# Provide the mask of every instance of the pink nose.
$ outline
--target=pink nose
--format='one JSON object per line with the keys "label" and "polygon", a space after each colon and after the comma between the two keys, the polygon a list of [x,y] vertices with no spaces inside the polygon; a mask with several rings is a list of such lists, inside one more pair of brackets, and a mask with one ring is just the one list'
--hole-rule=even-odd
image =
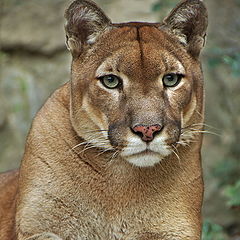
{"label": "pink nose", "polygon": [[162,128],[163,127],[157,124],[156,125],[152,125],[148,126],[144,125],[137,125],[132,128],[133,132],[141,137],[142,140],[146,142],[149,142],[153,140],[155,135],[156,135],[156,133],[160,132]]}

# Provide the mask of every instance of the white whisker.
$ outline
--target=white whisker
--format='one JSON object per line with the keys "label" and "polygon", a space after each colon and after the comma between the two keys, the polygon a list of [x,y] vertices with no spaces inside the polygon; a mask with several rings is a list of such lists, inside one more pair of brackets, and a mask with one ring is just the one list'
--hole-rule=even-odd
{"label": "white whisker", "polygon": [[105,150],[100,152],[97,156],[99,156],[103,154],[108,151],[109,151],[113,150],[110,148],[106,148]]}
{"label": "white whisker", "polygon": [[204,134],[205,133],[215,135],[221,137],[221,135],[217,133],[210,131],[204,130],[192,129],[191,127],[191,132],[194,133],[203,133]]}
{"label": "white whisker", "polygon": [[[179,164],[181,164],[181,160],[179,156],[176,151],[175,152],[172,148],[171,150],[175,155],[177,158],[179,162]],[[172,147],[175,147],[173,144]],[[176,147],[175,149],[177,150]]]}
{"label": "white whisker", "polygon": [[76,148],[85,144],[89,144],[89,142],[85,142],[87,141],[80,143],[74,146],[72,149],[73,150]]}
{"label": "white whisker", "polygon": [[108,163],[112,163],[112,161],[116,158],[119,153],[119,150],[116,150],[112,155],[109,160]]}

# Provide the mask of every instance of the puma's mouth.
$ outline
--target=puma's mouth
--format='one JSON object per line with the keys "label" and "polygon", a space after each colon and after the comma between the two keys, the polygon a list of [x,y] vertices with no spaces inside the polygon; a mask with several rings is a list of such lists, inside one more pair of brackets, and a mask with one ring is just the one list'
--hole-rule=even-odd
{"label": "puma's mouth", "polygon": [[[129,156],[133,156],[131,157],[136,156],[144,155],[145,154],[147,156],[152,156],[154,154],[158,154],[159,156],[159,153],[151,150],[147,148],[145,150],[135,153],[134,153]],[[129,157],[128,155],[127,157]]]}
{"label": "puma's mouth", "polygon": [[[139,154],[153,154],[153,153],[157,153],[149,149],[147,149],[139,153],[137,153],[135,155],[139,155]],[[133,155],[134,155],[134,154]]]}
{"label": "puma's mouth", "polygon": [[167,145],[163,144],[152,143],[148,145],[142,142],[138,142],[140,143],[133,146],[132,147],[131,145],[124,148],[121,154],[122,157],[132,164],[139,167],[148,167],[153,166],[158,163],[165,157],[171,153],[171,151],[168,147]]}
{"label": "puma's mouth", "polygon": [[164,156],[156,152],[150,150],[146,150],[139,153],[133,154],[126,157],[125,157],[127,161],[136,166],[141,167],[148,167],[153,166],[158,163],[162,160]]}

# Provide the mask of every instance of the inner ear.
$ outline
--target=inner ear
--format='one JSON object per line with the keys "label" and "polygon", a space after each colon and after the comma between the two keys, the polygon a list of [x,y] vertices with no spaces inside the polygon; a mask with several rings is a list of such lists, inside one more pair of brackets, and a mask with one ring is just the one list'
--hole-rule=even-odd
{"label": "inner ear", "polygon": [[164,19],[163,24],[166,28],[178,38],[180,42],[186,46],[189,53],[194,57],[198,57],[203,46],[204,46],[208,21],[207,18],[207,11],[205,6],[202,0],[183,0],[170,12],[169,16]]}
{"label": "inner ear", "polygon": [[65,17],[67,21],[65,26],[66,36],[66,42],[67,48],[71,51],[74,56],[80,54],[83,49],[85,45],[93,44],[98,36],[107,28],[111,25],[111,21],[105,14],[102,9],[101,9],[93,2],[89,0],[74,0],[70,5],[65,12]]}

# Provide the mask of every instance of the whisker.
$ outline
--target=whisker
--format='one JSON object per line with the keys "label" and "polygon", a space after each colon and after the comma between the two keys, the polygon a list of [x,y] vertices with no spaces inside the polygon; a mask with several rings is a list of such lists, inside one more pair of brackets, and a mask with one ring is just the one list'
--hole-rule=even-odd
{"label": "whisker", "polygon": [[221,137],[221,135],[217,133],[211,131],[203,130],[191,129],[191,132],[194,133],[205,133],[215,135]]}
{"label": "whisker", "polygon": [[72,150],[73,150],[78,147],[86,144],[90,144],[97,141],[100,143],[108,144],[108,139],[107,139],[102,136],[90,136],[90,138],[88,140],[78,144],[73,147]]}
{"label": "whisker", "polygon": [[[84,145],[88,146],[88,145],[93,143],[91,141],[87,142],[86,141],[81,143],[80,143],[76,145],[72,148],[72,150],[76,149],[76,148],[81,146]],[[99,143],[103,143],[103,144],[107,145],[107,142],[100,142],[99,140]]]}
{"label": "whisker", "polygon": [[204,123],[195,123],[197,124],[192,124],[192,126],[195,126],[200,125],[204,126],[218,130],[217,128],[208,124]]}
{"label": "whisker", "polygon": [[170,145],[175,149],[177,153],[179,153],[177,148],[174,144]]}
{"label": "whisker", "polygon": [[203,117],[203,113],[201,113],[196,109],[195,108],[196,113],[201,117]]}
{"label": "whisker", "polygon": [[85,133],[89,133],[102,132],[108,132],[108,130],[104,130],[98,129],[99,130],[95,130],[85,131]]}
{"label": "whisker", "polygon": [[97,148],[95,149],[100,148],[110,149],[108,144],[101,144],[98,146],[93,145],[90,143],[89,143],[81,150],[83,151],[81,151],[77,154],[81,154],[81,153],[86,151],[87,150],[94,148]]}
{"label": "whisker", "polygon": [[179,164],[181,164],[181,160],[178,154],[172,149],[171,150],[175,155],[177,158],[179,162]]}
{"label": "whisker", "polygon": [[108,162],[110,163],[116,158],[119,153],[119,152],[117,149],[112,155]]}
{"label": "whisker", "polygon": [[89,144],[89,142],[83,142],[81,143],[80,143],[74,146],[72,149],[73,150],[76,148],[85,144]]}
{"label": "whisker", "polygon": [[191,124],[187,126],[181,128],[181,129],[185,129],[189,128],[193,126],[202,126],[202,127],[204,126],[215,129],[218,129],[214,127],[204,123],[193,123],[195,124]]}
{"label": "whisker", "polygon": [[86,151],[87,150],[94,148],[96,148],[96,147],[92,145],[90,146],[86,147],[88,146],[84,147],[84,149],[83,149],[79,152],[77,153],[80,154]]}
{"label": "whisker", "polygon": [[186,146],[190,147],[189,143],[185,141],[181,140],[182,141],[175,142],[178,144],[183,146],[187,145]]}
{"label": "whisker", "polygon": [[90,137],[89,135],[87,140],[98,139],[102,139],[107,140],[107,138],[103,136],[94,135],[90,135]]}
{"label": "whisker", "polygon": [[103,154],[108,151],[109,151],[113,150],[110,148],[109,148],[105,149],[105,150],[100,152],[97,156],[99,156]]}
{"label": "whisker", "polygon": [[203,123],[194,123],[196,124],[191,124],[181,129],[187,129],[194,126],[196,127],[200,126],[198,127],[202,127],[206,125]]}

